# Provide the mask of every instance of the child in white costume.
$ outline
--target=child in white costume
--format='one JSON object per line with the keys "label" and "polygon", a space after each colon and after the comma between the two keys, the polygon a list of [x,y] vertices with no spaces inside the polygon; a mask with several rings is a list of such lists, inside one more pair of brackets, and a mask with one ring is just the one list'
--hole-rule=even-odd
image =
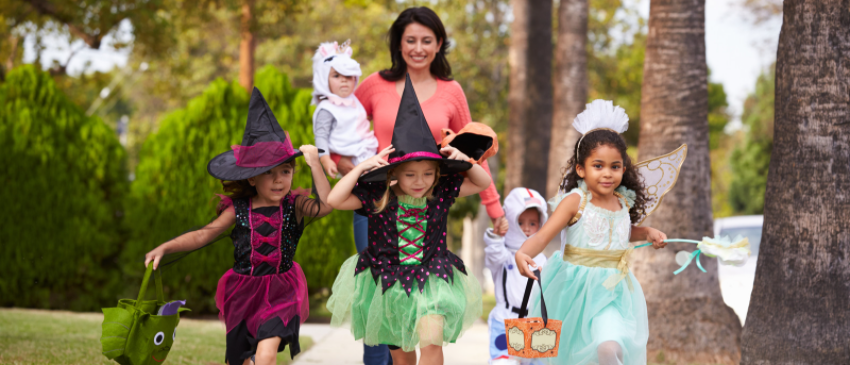
{"label": "child in white costume", "polygon": [[[504,319],[518,318],[524,293],[528,280],[521,275],[515,264],[514,255],[524,241],[534,234],[546,221],[548,217],[545,200],[537,191],[525,188],[515,188],[505,198],[503,207],[509,227],[504,237],[494,234],[492,228],[485,231],[484,240],[486,244],[485,253],[485,265],[492,273],[495,286],[496,305],[489,314],[490,340],[490,365],[509,365],[532,364],[531,360],[508,356]],[[539,268],[546,263],[546,257],[541,253],[533,258]]]}
{"label": "child in white costume", "polygon": [[336,42],[330,43],[322,43],[318,48],[313,58],[313,92],[312,104],[317,106],[313,116],[313,125],[317,148],[328,151],[320,155],[320,160],[327,174],[336,177],[338,160],[343,156],[351,157],[352,163],[356,165],[375,155],[378,145],[378,141],[370,127],[365,110],[353,93],[361,75],[360,65],[351,58],[352,51],[347,40],[343,45],[339,46]]}

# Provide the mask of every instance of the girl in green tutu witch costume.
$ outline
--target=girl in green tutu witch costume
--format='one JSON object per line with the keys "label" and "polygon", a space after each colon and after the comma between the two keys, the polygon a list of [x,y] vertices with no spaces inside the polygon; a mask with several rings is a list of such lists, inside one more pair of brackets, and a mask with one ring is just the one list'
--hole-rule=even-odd
{"label": "girl in green tutu witch costume", "polygon": [[[652,160],[633,164],[626,152],[627,145],[620,134],[628,129],[628,118],[623,109],[615,106],[611,101],[595,100],[575,118],[573,125],[582,135],[569,162],[557,196],[549,201],[554,212],[536,234],[525,241],[516,254],[516,262],[522,276],[537,279],[528,267],[538,267],[532,257],[537,256],[556,234],[561,233],[561,247],[548,260],[542,271],[540,280],[549,318],[562,320],[558,357],[547,359],[553,365],[646,365],[646,347],[649,335],[646,302],[640,284],[629,269],[629,259],[634,248],[630,246],[630,241],[647,240],[657,249],[665,247],[667,236],[658,230],[638,225],[656,208],[664,194],[673,187],[686,152],[684,145],[672,153]],[[538,303],[532,304],[529,317],[539,317],[541,313]]]}
{"label": "girl in green tutu witch costume", "polygon": [[446,227],[449,209],[456,198],[476,194],[488,187],[491,182],[489,175],[479,166],[468,162],[470,158],[452,146],[439,149],[428,127],[408,76],[404,89],[393,133],[392,144],[374,157],[358,165],[336,185],[329,195],[329,204],[337,210],[355,210],[369,219],[369,244],[367,249],[347,260],[342,266],[327,306],[333,314],[332,325],[338,326],[350,320],[352,334],[369,346],[389,344],[394,365],[411,365],[416,363],[416,347],[420,348],[422,358],[419,364],[443,364],[442,346],[454,342],[482,314],[481,289],[474,276],[468,276],[461,259],[446,249]]}

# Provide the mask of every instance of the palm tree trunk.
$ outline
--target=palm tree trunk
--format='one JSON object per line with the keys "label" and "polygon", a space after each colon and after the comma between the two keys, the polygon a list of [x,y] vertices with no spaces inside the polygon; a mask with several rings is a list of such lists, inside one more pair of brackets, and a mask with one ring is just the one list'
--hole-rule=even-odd
{"label": "palm tree trunk", "polygon": [[255,0],[243,0],[241,8],[240,27],[240,50],[239,61],[240,65],[239,72],[239,82],[241,86],[250,92],[253,87],[255,46],[256,44],[254,33],[254,22],[253,12]]}
{"label": "palm tree trunk", "polygon": [[512,8],[513,18],[511,25],[511,32],[509,52],[510,80],[510,86],[508,98],[509,110],[506,172],[503,195],[506,196],[514,188],[522,186],[522,179],[526,152],[525,147],[525,109],[527,70],[527,51],[528,47],[527,14],[530,0],[511,0],[510,3]]}
{"label": "palm tree trunk", "polygon": [[838,0],[785,0],[783,19],[777,54],[776,72],[774,142],[769,168],[766,192],[764,226],[754,286],[742,342],[742,364],[850,364],[850,233],[850,121],[850,2]]}
{"label": "palm tree trunk", "polygon": [[572,123],[578,113],[584,110],[588,92],[587,67],[587,54],[586,47],[588,27],[588,0],[561,0],[558,11],[558,35],[555,50],[555,71],[553,112],[548,169],[545,194],[550,197],[556,195],[564,167],[573,154],[575,144],[579,136],[578,132],[572,127]]}
{"label": "palm tree trunk", "polygon": [[6,72],[10,71],[14,66],[17,56],[19,43],[19,37],[13,34],[8,34],[7,41],[10,46],[10,51],[8,56],[5,62],[5,66]]}
{"label": "palm tree trunk", "polygon": [[548,163],[550,139],[549,134],[552,128],[552,106],[553,102],[552,87],[552,0],[532,0],[528,9],[527,91],[526,100],[526,147],[523,182],[523,186],[542,192],[546,191],[546,178],[548,171]]}
{"label": "palm tree trunk", "polygon": [[[652,0],[651,4],[642,89],[639,155],[641,160],[662,155],[685,143],[689,145],[688,156],[675,187],[655,212],[644,224],[661,230],[671,237],[698,239],[704,236],[713,236],[711,203],[708,123],[707,118],[708,109],[707,72],[705,49],[705,0]],[[707,274],[691,268],[676,276],[672,274],[678,267],[673,257],[678,250],[694,251],[693,244],[671,244],[663,250],[641,249],[635,252],[634,273],[639,278],[646,295],[650,334],[648,345],[649,359],[670,361],[676,363],[713,363],[738,364],[741,326],[733,310],[725,305],[720,292],[716,260],[703,259]]]}

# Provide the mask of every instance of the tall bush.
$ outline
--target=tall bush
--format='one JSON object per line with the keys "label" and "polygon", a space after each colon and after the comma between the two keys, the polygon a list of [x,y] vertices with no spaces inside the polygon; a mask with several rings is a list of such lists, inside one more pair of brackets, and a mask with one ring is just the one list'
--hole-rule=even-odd
{"label": "tall bush", "polygon": [[0,252],[0,266],[3,272],[0,282],[0,306],[11,306],[81,310],[97,310],[120,286],[120,275],[116,275],[114,260],[121,247],[120,217],[122,200],[128,186],[125,165],[125,151],[119,143],[115,131],[96,117],[89,117],[57,88],[51,76],[27,64],[12,70],[0,86],[0,165],[3,169],[0,199],[3,203]]}
{"label": "tall bush", "polygon": [[[191,100],[186,107],[166,115],[160,122],[160,129],[148,138],[141,150],[135,180],[132,184],[126,222],[132,237],[123,259],[129,264],[128,277],[141,276],[143,254],[161,243],[186,231],[203,225],[215,218],[216,194],[222,192],[221,183],[206,172],[207,162],[214,156],[241,142],[247,116],[249,94],[235,82],[229,83],[218,78],[201,95]],[[233,265],[233,251],[231,241],[227,238],[192,254],[163,270],[165,284],[170,297],[188,299],[196,312],[215,313],[214,295],[218,278]],[[309,225],[299,244],[295,259],[303,266],[310,288],[329,287],[343,261],[353,252],[351,212],[336,212]],[[295,147],[313,142],[310,94],[308,90],[293,88],[287,76],[270,65],[257,72],[254,83],[261,91],[284,129],[288,131]],[[292,188],[311,188],[310,170],[301,157]]]}

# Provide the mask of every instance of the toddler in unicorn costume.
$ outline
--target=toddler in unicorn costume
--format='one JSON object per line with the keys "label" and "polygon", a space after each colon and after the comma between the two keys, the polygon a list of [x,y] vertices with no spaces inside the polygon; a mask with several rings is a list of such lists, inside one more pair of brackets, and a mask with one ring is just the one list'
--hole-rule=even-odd
{"label": "toddler in unicorn costume", "polygon": [[[546,221],[548,216],[544,198],[535,190],[524,188],[514,188],[505,199],[503,208],[510,227],[504,237],[494,234],[491,227],[485,233],[484,240],[486,244],[485,253],[485,265],[492,273],[495,286],[496,305],[489,315],[490,339],[490,365],[507,365],[534,364],[531,360],[508,356],[504,319],[518,318],[525,288],[528,280],[521,275],[515,264],[514,256],[516,252],[529,237],[535,234]],[[539,267],[546,263],[546,256],[539,254],[533,259]]]}
{"label": "toddler in unicorn costume", "polygon": [[378,142],[367,118],[365,110],[353,93],[361,75],[360,65],[351,58],[352,51],[349,45],[351,41],[347,41],[340,46],[337,42],[321,44],[313,58],[313,92],[312,104],[317,106],[313,116],[313,125],[317,148],[329,151],[320,155],[320,160],[327,174],[335,178],[338,173],[337,164],[343,156],[351,157],[354,166],[376,154]]}

